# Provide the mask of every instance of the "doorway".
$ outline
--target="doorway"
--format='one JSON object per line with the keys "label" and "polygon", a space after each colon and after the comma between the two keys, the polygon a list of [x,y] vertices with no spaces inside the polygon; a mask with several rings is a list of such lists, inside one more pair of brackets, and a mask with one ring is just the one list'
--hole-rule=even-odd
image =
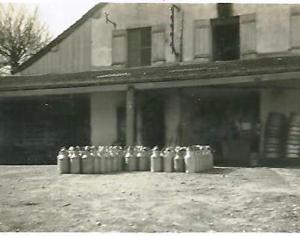
{"label": "doorway", "polygon": [[142,126],[141,130],[142,142],[143,145],[148,147],[159,146],[161,149],[165,144],[165,112],[164,97],[161,93],[154,91],[149,91],[145,92],[142,92],[139,97],[141,98],[140,108],[141,114]]}

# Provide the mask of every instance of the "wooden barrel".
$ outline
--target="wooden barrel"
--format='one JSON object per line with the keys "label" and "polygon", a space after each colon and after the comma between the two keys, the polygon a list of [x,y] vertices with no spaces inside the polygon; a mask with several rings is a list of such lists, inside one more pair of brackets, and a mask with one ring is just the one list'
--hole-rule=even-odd
{"label": "wooden barrel", "polygon": [[278,159],[283,157],[284,155],[284,144],[285,138],[286,122],[287,124],[286,118],[284,114],[275,112],[271,112],[268,116],[265,128],[265,132],[264,147],[265,158],[269,159]]}
{"label": "wooden barrel", "polygon": [[294,159],[295,158],[300,158],[300,114],[298,113],[291,113],[289,120],[289,124],[288,128],[286,146],[286,150],[285,157]]}

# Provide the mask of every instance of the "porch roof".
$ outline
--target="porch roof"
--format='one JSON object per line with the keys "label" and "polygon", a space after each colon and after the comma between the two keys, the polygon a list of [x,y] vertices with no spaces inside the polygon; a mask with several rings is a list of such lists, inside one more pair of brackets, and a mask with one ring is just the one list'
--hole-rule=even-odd
{"label": "porch roof", "polygon": [[[138,87],[144,84],[158,85],[165,82],[164,87],[168,87],[172,83],[180,82],[182,84],[187,83],[186,86],[193,86],[193,83],[188,84],[187,82],[194,82],[195,86],[204,85],[208,85],[212,86],[221,84],[251,82],[269,81],[281,77],[287,77],[292,74],[294,79],[300,78],[300,56],[290,56],[288,57],[283,57],[263,58],[243,60],[186,64],[182,63],[169,65],[140,67],[136,68],[113,69],[109,69],[98,71],[92,71],[76,73],[60,74],[49,74],[26,76],[7,76],[0,78],[0,97],[3,92],[14,91],[24,91],[33,90],[79,88],[99,86],[112,86],[121,85],[126,86],[132,84]],[[267,80],[262,78],[268,74]]]}

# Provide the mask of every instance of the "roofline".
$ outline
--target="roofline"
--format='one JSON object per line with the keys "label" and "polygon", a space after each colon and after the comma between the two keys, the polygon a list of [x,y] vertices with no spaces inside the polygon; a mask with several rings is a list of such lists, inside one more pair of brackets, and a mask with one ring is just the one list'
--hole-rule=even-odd
{"label": "roofline", "polygon": [[46,54],[54,47],[57,45],[71,34],[79,27],[89,19],[96,11],[101,9],[106,5],[109,3],[98,3],[86,13],[78,20],[54,39],[48,44],[31,57],[15,69],[11,74],[15,74],[22,71],[31,65],[42,57]]}

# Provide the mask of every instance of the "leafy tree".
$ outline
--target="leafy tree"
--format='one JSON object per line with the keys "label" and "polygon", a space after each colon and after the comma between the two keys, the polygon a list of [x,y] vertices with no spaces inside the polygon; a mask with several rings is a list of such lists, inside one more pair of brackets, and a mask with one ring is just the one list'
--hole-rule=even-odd
{"label": "leafy tree", "polygon": [[39,21],[38,12],[37,8],[34,9],[34,11],[30,11],[24,4],[0,4],[0,70],[4,71],[12,72],[21,64],[47,44],[50,40],[49,32],[47,27]]}

